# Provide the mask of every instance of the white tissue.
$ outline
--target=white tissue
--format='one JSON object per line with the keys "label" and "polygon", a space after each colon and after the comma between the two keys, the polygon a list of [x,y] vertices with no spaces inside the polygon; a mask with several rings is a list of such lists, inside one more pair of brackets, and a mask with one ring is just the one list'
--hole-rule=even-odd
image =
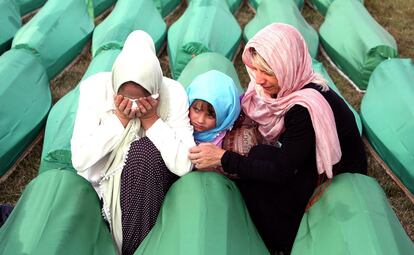
{"label": "white tissue", "polygon": [[132,103],[131,109],[135,109],[138,108],[137,99],[130,99],[130,100]]}

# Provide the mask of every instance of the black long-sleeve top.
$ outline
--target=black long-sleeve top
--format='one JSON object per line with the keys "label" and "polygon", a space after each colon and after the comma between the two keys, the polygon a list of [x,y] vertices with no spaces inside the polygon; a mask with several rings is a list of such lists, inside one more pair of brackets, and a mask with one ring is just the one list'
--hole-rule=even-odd
{"label": "black long-sleeve top", "polygon": [[[224,172],[236,174],[241,178],[237,182],[253,220],[269,249],[290,250],[306,205],[316,186],[318,177],[316,164],[315,141],[315,134],[309,112],[305,107],[295,104],[285,115],[285,130],[279,140],[282,145],[278,148],[274,146],[260,145],[253,147],[247,157],[226,150],[221,160]],[[341,161],[334,166],[334,174],[345,172],[353,172],[366,173],[367,169],[366,156],[353,113],[342,99],[332,90],[322,92],[319,86],[311,83],[303,87],[315,89],[321,93],[330,105],[333,111],[342,153]]]}

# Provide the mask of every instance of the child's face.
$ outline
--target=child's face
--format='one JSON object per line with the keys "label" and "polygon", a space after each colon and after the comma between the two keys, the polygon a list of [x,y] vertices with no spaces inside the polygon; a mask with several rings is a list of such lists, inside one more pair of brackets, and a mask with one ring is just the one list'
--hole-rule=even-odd
{"label": "child's face", "polygon": [[201,132],[206,131],[212,129],[216,127],[216,120],[214,110],[212,106],[208,103],[202,100],[194,100],[191,106],[190,105],[189,114],[190,122],[193,127],[195,132]]}

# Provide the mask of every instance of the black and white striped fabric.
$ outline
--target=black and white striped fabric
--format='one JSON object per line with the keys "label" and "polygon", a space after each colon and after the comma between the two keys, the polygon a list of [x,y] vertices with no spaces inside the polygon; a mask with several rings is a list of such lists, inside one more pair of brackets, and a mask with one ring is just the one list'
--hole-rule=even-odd
{"label": "black and white striped fabric", "polygon": [[155,223],[166,193],[171,185],[178,177],[169,171],[164,162],[159,151],[146,136],[131,144],[123,170],[122,169],[120,199],[122,215],[122,232],[123,236],[122,253],[124,255],[133,254],[137,248],[151,230]]}

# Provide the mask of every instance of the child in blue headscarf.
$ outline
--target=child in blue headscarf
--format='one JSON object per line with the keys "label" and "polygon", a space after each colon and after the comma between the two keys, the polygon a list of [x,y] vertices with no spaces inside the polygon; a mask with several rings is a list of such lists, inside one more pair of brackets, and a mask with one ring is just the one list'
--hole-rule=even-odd
{"label": "child in blue headscarf", "polygon": [[233,126],[240,113],[240,101],[238,91],[232,78],[216,70],[212,70],[197,76],[187,88],[187,92],[190,106],[189,112],[190,122],[194,129],[194,137],[197,144],[204,142],[210,142],[221,147],[224,136]]}

